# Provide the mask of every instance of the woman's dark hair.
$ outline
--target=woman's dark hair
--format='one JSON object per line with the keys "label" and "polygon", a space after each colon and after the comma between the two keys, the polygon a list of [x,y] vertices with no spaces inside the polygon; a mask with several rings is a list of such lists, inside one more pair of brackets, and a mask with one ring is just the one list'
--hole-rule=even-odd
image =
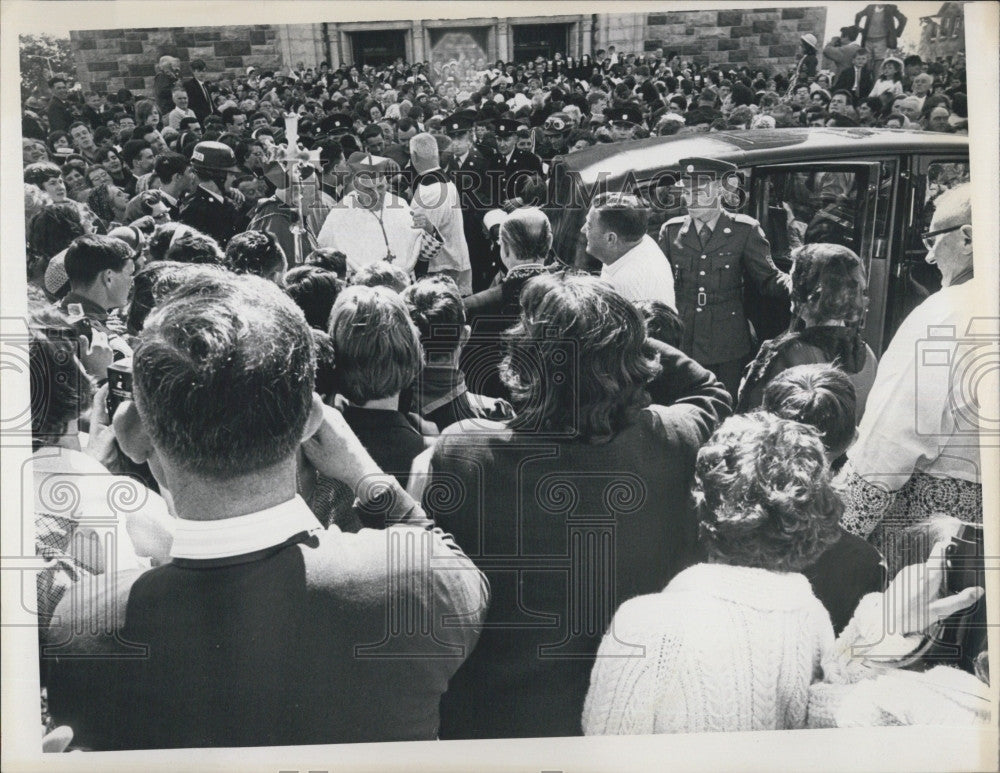
{"label": "woman's dark hair", "polygon": [[818,430],[762,411],[728,418],[700,450],[697,458],[693,491],[699,514],[699,536],[710,557],[717,562],[780,571],[799,571],[813,563],[838,537],[843,504],[830,482],[829,466]]}
{"label": "woman's dark hair", "polygon": [[644,320],[648,337],[652,338],[676,348],[680,348],[682,342],[684,327],[682,319],[671,307],[661,301],[655,300],[641,300],[634,303]]}
{"label": "woman's dark hair", "polygon": [[651,403],[644,385],[661,371],[658,361],[644,354],[645,326],[637,309],[608,285],[592,276],[570,273],[540,274],[526,283],[520,295],[521,320],[507,332],[507,352],[500,367],[502,379],[510,391],[519,414],[509,425],[519,431],[551,433],[592,443],[606,442],[632,421],[637,411]]}
{"label": "woman's dark hair", "polygon": [[764,389],[762,408],[781,418],[799,422],[818,429],[827,453],[836,458],[844,453],[854,440],[856,429],[856,389],[846,373],[833,365],[819,364],[805,364],[792,367],[775,376]]}
{"label": "woman's dark hair", "polygon": [[33,311],[29,319],[29,347],[32,430],[32,444],[34,449],[53,444],[65,433],[68,422],[77,419],[89,405],[93,394],[93,386],[76,355],[78,350],[78,335],[63,312],[53,307],[46,306]]}
{"label": "woman's dark hair", "polygon": [[859,324],[867,308],[867,280],[864,266],[860,258],[850,249],[841,245],[825,243],[806,244],[794,252],[791,273],[792,286],[791,297],[793,304],[819,322],[830,321],[842,321],[849,326],[855,326]]}
{"label": "woman's dark hair", "polygon": [[315,265],[325,269],[335,274],[342,280],[346,278],[347,268],[347,262],[346,255],[340,251],[328,248],[316,248],[306,257],[306,265]]}
{"label": "woman's dark hair", "polygon": [[47,260],[65,249],[77,237],[87,233],[78,205],[68,202],[47,205],[33,217],[28,228],[28,245],[31,256],[37,259]]}
{"label": "woman's dark hair", "polygon": [[293,268],[286,273],[283,284],[285,291],[302,310],[310,327],[325,331],[329,328],[329,320],[332,307],[344,284],[334,273],[318,265],[305,264]]}
{"label": "woman's dark hair", "polygon": [[188,263],[225,265],[225,256],[215,239],[208,235],[191,229],[172,236],[163,259]]}

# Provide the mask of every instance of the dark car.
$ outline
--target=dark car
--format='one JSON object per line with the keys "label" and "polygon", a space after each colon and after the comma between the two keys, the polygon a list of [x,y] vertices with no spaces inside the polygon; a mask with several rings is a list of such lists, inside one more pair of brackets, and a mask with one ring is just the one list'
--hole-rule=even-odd
{"label": "dark car", "polygon": [[[739,167],[725,201],[726,208],[750,215],[760,221],[770,243],[775,264],[787,271],[792,250],[801,243],[832,242],[845,245],[861,256],[868,270],[870,304],[865,326],[866,340],[879,355],[904,317],[921,300],[940,287],[938,271],[924,261],[926,250],[920,236],[929,226],[936,197],[945,190],[969,179],[968,137],[950,134],[867,128],[788,128],[784,129],[701,133],[601,145],[553,160],[550,176],[548,211],[554,227],[556,255],[580,268],[600,267],[585,251],[585,241],[580,232],[592,197],[602,191],[628,191],[642,195],[653,207],[649,233],[655,238],[665,219],[686,213],[676,185],[681,158],[702,157],[727,160]],[[789,310],[753,295],[748,282],[745,306],[761,340],[772,337],[788,326]]]}

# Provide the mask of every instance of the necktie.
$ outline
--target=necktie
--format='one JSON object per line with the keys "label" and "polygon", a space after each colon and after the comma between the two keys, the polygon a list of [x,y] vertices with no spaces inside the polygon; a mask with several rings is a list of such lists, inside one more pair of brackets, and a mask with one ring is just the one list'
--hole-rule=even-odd
{"label": "necktie", "polygon": [[711,237],[712,233],[711,228],[707,224],[703,224],[701,228],[699,235],[700,240],[703,247],[707,244]]}
{"label": "necktie", "polygon": [[861,69],[856,67],[855,70],[855,79],[854,84],[852,90],[856,92],[858,91],[860,83],[860,75]]}

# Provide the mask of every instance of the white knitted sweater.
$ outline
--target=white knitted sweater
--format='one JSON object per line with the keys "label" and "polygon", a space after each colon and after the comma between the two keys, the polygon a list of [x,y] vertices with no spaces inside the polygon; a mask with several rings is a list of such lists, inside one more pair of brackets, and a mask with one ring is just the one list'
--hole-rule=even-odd
{"label": "white knitted sweater", "polygon": [[621,606],[599,647],[581,722],[587,735],[672,733],[800,728],[806,725],[810,683],[822,678],[823,665],[833,656],[834,637],[828,613],[813,594],[807,578],[800,574],[718,564],[698,564],[679,573],[661,593],[634,598]]}

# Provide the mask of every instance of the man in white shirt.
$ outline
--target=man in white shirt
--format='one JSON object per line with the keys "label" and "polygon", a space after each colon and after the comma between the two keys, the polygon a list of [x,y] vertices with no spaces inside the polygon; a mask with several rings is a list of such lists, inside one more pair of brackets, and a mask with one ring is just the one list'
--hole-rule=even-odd
{"label": "man in white shirt", "polygon": [[628,194],[613,193],[597,196],[593,202],[582,230],[587,240],[586,250],[603,264],[601,278],[611,284],[618,292],[631,301],[658,300],[676,310],[673,273],[669,262],[655,241],[646,234],[650,209],[636,197]]}
{"label": "man in white shirt", "polygon": [[196,118],[194,111],[189,108],[189,98],[185,87],[179,82],[175,86],[172,93],[172,97],[175,107],[167,115],[165,119],[167,124],[176,131],[181,131],[181,121],[185,118]]}

